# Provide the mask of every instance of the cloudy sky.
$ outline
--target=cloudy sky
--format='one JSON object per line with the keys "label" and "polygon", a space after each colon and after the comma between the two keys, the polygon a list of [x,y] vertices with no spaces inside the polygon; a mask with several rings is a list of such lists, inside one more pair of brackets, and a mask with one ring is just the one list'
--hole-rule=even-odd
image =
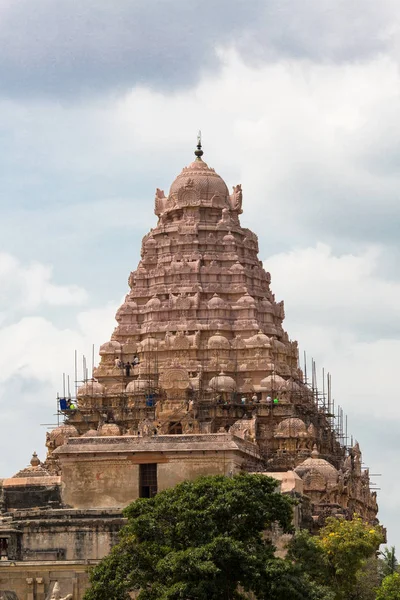
{"label": "cloudy sky", "polygon": [[400,545],[398,457],[399,450],[400,402],[397,380],[400,356],[400,30],[400,5],[397,0],[363,0],[362,7],[354,0],[119,0],[118,4],[103,0],[0,0],[0,345],[0,476],[9,476],[27,464],[34,449],[43,460],[46,424],[55,423],[56,391],[62,391],[62,372],[73,374],[74,350],[91,357],[91,348],[108,339],[114,326],[113,315],[127,289],[127,274],[137,266],[141,238],[155,223],[153,204],[155,187],[166,189],[183,166],[190,162],[198,128],[203,132],[205,159],[223,176],[229,186],[241,182],[244,190],[243,224],[257,232],[265,268],[271,272],[273,292],[285,300],[288,332],[317,363],[332,373],[334,399],[348,412],[350,429],[363,448],[365,465],[383,476],[372,478],[380,488],[380,518],[388,528],[389,543]]}

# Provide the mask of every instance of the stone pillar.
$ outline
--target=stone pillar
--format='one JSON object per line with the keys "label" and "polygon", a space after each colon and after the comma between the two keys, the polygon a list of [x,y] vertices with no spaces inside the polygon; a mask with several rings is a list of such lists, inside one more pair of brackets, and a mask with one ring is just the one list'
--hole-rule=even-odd
{"label": "stone pillar", "polygon": [[73,600],[75,600],[79,598],[78,591],[78,584],[77,577],[75,574],[75,577],[73,581]]}
{"label": "stone pillar", "polygon": [[45,600],[45,598],[44,579],[42,577],[38,577],[37,579],[36,577],[36,600]]}
{"label": "stone pillar", "polygon": [[26,599],[29,600],[34,600],[34,589],[33,582],[34,584],[34,579],[30,577],[31,578],[26,578],[27,590]]}

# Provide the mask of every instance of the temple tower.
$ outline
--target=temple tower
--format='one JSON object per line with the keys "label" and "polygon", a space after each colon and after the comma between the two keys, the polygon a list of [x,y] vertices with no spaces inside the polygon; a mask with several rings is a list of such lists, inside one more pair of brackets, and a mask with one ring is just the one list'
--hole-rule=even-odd
{"label": "temple tower", "polygon": [[60,400],[59,416],[64,416],[63,423],[46,434],[47,457],[42,463],[35,452],[29,465],[8,479],[0,479],[0,596],[39,599],[60,597],[81,600],[87,581],[87,565],[101,560],[115,544],[124,521],[122,509],[139,497],[149,497],[182,481],[212,474],[230,476],[243,470],[274,476],[282,493],[296,494],[301,500],[294,513],[294,526],[320,527],[328,514],[350,517],[355,513],[375,524],[378,507],[357,443],[349,447],[336,426],[329,401],[321,403],[314,385],[309,385],[299,367],[297,342],[291,341],[283,328],[284,312],[283,302],[277,302],[270,288],[270,276],[259,260],[257,235],[241,226],[242,188],[236,184],[230,194],[224,180],[203,161],[203,152],[199,142],[193,162],[176,177],[167,196],[157,188],[155,199],[156,226],[143,238],[139,267],[129,275],[129,291],[116,316],[117,325],[112,335],[100,348],[100,364],[78,389],[76,398]]}
{"label": "temple tower", "polygon": [[[333,414],[319,405],[299,366],[297,341],[291,341],[283,326],[284,304],[276,301],[270,287],[271,278],[258,258],[258,242],[256,234],[241,225],[242,201],[242,185],[233,186],[231,194],[223,179],[203,160],[203,152],[199,141],[194,159],[174,180],[167,195],[157,188],[155,196],[156,226],[143,237],[139,264],[129,277],[129,291],[116,314],[117,325],[109,341],[100,347],[100,363],[89,380],[78,389],[76,411],[66,411],[66,424],[47,435],[49,452],[46,465],[50,472],[59,473],[58,452],[53,452],[70,437],[150,436],[229,433],[255,445],[259,454],[257,460],[248,460],[244,468],[251,470],[285,471],[297,468],[308,484],[320,486],[313,496],[327,498],[338,506],[345,502],[338,497],[348,492],[331,492],[333,468],[337,487],[344,478],[344,465],[349,452],[333,428]],[[363,502],[369,518],[377,512],[376,498],[369,491]],[[321,472],[317,477],[311,476],[318,467]],[[313,460],[317,451],[319,460]]]}
{"label": "temple tower", "polygon": [[[188,415],[188,407],[207,403],[266,402],[270,392],[294,390],[302,381],[302,374],[298,366],[297,342],[290,342],[282,326],[284,315],[283,302],[277,303],[270,289],[270,275],[265,271],[259,258],[257,236],[251,231],[241,226],[239,216],[242,212],[242,188],[237,184],[230,195],[224,180],[202,160],[202,149],[198,146],[195,160],[179,174],[172,184],[168,196],[156,189],[155,211],[159,223],[143,238],[140,263],[129,277],[130,291],[115,317],[118,323],[110,341],[100,348],[101,362],[94,374],[96,382],[89,382],[78,391],[79,406],[82,411],[98,408],[99,404],[116,408],[125,400],[128,407],[132,408],[147,398],[156,401],[158,426],[168,433],[180,419],[183,431],[211,431],[221,424],[218,420],[203,419],[191,409],[192,419]],[[127,369],[119,365],[138,361],[137,365]]]}

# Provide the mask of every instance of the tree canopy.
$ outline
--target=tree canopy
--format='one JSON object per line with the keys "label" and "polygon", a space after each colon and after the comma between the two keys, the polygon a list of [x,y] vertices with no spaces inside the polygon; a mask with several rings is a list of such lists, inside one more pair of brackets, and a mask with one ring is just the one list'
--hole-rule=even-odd
{"label": "tree canopy", "polygon": [[336,600],[350,600],[357,597],[360,578],[367,559],[375,556],[380,544],[385,541],[380,526],[372,526],[362,520],[359,516],[355,516],[351,521],[334,518],[327,518],[325,527],[322,528],[317,536],[312,536],[307,532],[303,531],[298,533],[292,540],[289,550],[289,557],[305,571],[314,581],[327,586],[334,590]]}
{"label": "tree canopy", "polygon": [[380,562],[380,566],[382,578],[386,577],[388,575],[392,575],[398,571],[398,561],[396,557],[395,551],[395,547],[393,546],[390,548],[386,547],[380,554],[381,555]]}
{"label": "tree canopy", "polygon": [[[341,518],[328,518],[317,536],[312,536],[306,531],[297,532],[290,543],[286,559],[277,558],[268,532],[277,527],[284,532],[291,531],[293,500],[277,492],[277,480],[258,474],[240,474],[233,477],[215,476],[202,477],[193,482],[185,482],[157,494],[153,499],[138,499],[124,510],[128,522],[120,534],[120,541],[112,550],[91,572],[89,588],[83,600],[129,600],[133,592],[138,600],[237,600],[241,598],[260,600],[374,600],[374,594],[381,580],[376,552],[384,537],[379,526],[371,526],[356,516],[351,522]],[[385,578],[379,600],[396,598],[387,594],[399,584],[395,573]],[[393,551],[385,557],[389,566],[397,566]]]}
{"label": "tree canopy", "polygon": [[274,556],[274,547],[264,532],[276,524],[285,532],[290,532],[293,506],[291,500],[276,491],[277,481],[262,475],[241,474],[231,478],[220,476],[203,477],[193,482],[183,482],[175,487],[161,492],[151,499],[139,499],[124,510],[128,522],[121,532],[120,541],[111,552],[91,573],[90,586],[85,595],[85,600],[128,600],[130,591],[136,591],[140,600],[226,600],[244,598],[244,592],[253,592],[255,599],[272,598],[279,600],[331,600],[325,589],[304,576],[299,567]]}
{"label": "tree canopy", "polygon": [[400,596],[400,575],[397,571],[384,578],[381,585],[377,591],[376,600],[399,600]]}

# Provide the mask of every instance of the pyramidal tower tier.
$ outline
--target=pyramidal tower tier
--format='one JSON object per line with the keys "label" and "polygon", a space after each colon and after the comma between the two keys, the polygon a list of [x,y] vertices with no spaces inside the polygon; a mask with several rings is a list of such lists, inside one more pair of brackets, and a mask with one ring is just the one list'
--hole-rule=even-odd
{"label": "pyramidal tower tier", "polygon": [[[110,340],[100,348],[101,363],[95,374],[98,392],[107,396],[125,394],[129,397],[150,394],[158,401],[157,417],[162,421],[188,401],[195,403],[238,400],[263,401],[273,392],[292,391],[302,384],[302,374],[299,368],[297,342],[291,342],[282,327],[284,312],[283,302],[277,303],[270,289],[270,274],[265,271],[259,258],[257,236],[251,231],[241,226],[239,216],[242,212],[242,188],[237,184],[230,195],[224,180],[202,160],[202,150],[198,147],[195,160],[181,172],[172,184],[168,196],[157,188],[154,207],[159,222],[143,239],[139,266],[129,276],[130,291],[116,315],[118,324]],[[94,384],[79,390],[80,397],[89,392]],[[209,420],[203,423],[201,430],[213,428]],[[120,364],[139,363],[127,370]],[[192,421],[191,428],[199,429]]]}
{"label": "pyramidal tower tier", "polygon": [[[361,454],[357,444],[349,449],[335,424],[330,408],[318,402],[315,391],[308,386],[299,367],[297,341],[291,341],[283,328],[284,304],[276,301],[270,287],[270,275],[259,260],[257,235],[241,225],[242,185],[233,186],[231,194],[222,178],[204,162],[202,149],[198,143],[194,161],[175,178],[167,195],[157,188],[155,198],[156,225],[143,239],[139,264],[129,277],[129,292],[116,314],[117,325],[109,341],[100,347],[100,362],[92,377],[79,388],[74,409],[65,411],[66,422],[47,435],[48,456],[44,465],[50,474],[61,475],[60,457],[64,456],[68,467],[69,448],[75,446],[86,456],[100,445],[101,438],[124,438],[117,443],[135,444],[150,437],[159,450],[164,442],[170,449],[174,443],[199,448],[210,454],[224,450],[227,438],[241,441],[244,458],[240,468],[252,471],[295,471],[311,500],[315,518],[327,511],[358,512],[372,522],[377,514],[376,494],[370,490],[368,471],[361,472]],[[210,473],[210,463],[202,465],[199,457],[196,473]],[[68,438],[94,438],[79,443]]]}

